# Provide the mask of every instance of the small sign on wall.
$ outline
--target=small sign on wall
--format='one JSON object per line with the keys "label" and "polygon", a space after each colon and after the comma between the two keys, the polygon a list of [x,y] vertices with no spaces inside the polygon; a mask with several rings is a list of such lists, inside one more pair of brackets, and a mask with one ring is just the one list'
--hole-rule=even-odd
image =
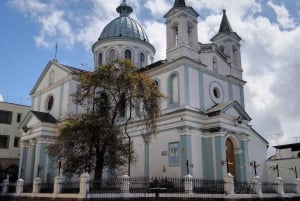
{"label": "small sign on wall", "polygon": [[162,156],[167,156],[168,154],[168,152],[166,151],[162,151]]}

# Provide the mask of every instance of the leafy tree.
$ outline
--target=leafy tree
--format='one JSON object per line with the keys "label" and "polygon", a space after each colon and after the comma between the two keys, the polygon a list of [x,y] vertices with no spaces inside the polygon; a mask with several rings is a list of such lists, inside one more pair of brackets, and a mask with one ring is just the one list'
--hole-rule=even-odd
{"label": "leafy tree", "polygon": [[[156,133],[156,124],[160,114],[160,100],[164,97],[160,92],[156,82],[150,79],[146,73],[138,70],[129,60],[121,60],[114,63],[100,66],[94,72],[82,72],[78,74],[79,82],[80,83],[74,98],[75,103],[87,108],[87,112],[67,119],[58,126],[58,134],[54,143],[49,146],[50,153],[58,158],[64,158],[65,164],[65,171],[73,172],[85,169],[93,169],[95,173],[94,180],[102,180],[102,171],[105,166],[114,169],[134,161],[134,151],[131,145],[130,136],[127,131],[130,122],[142,130],[142,135],[146,141],[150,140],[152,135]],[[138,119],[133,120],[133,110],[139,115]]]}

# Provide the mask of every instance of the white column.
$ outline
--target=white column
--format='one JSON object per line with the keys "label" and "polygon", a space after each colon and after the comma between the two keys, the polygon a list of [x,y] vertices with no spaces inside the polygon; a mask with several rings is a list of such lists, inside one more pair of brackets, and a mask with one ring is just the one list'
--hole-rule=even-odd
{"label": "white column", "polygon": [[35,177],[39,177],[41,176],[37,174],[39,174],[38,172],[39,166],[41,166],[40,162],[41,146],[41,142],[39,138],[36,144],[35,155],[34,167],[34,171],[33,176]]}
{"label": "white column", "polygon": [[125,175],[121,177],[121,193],[129,193],[130,184],[129,179],[131,178],[127,175]]}
{"label": "white column", "polygon": [[284,194],[283,179],[281,177],[277,177],[275,182],[277,185],[277,189],[276,189],[278,194]]}
{"label": "white column", "polygon": [[8,192],[9,181],[8,176],[7,178],[3,180],[2,185],[2,194],[4,194]]}
{"label": "white column", "polygon": [[27,163],[26,172],[25,177],[26,175],[25,181],[28,182],[32,182],[34,178],[33,172],[34,170],[35,156],[36,140],[31,138],[30,143],[28,154],[28,159]]}
{"label": "white column", "polygon": [[88,192],[89,192],[89,188],[90,176],[88,173],[83,173],[80,177],[80,193],[83,198],[85,198]]}
{"label": "white column", "polygon": [[20,159],[19,164],[18,177],[19,179],[22,178],[24,179],[25,175],[24,175],[26,170],[28,158],[28,151],[29,143],[27,141],[23,141],[21,142],[20,153]]}
{"label": "white column", "polygon": [[186,175],[185,177],[184,175],[184,185],[185,193],[187,193],[192,194],[193,192],[193,184],[192,179],[194,178],[190,175]]}
{"label": "white column", "polygon": [[224,177],[224,189],[226,194],[230,195],[234,194],[234,178],[229,172],[228,175]]}
{"label": "white column", "polygon": [[300,180],[298,177],[297,180],[296,178],[294,182],[296,186],[296,193],[299,194],[300,194]]}
{"label": "white column", "polygon": [[38,178],[34,178],[33,183],[33,193],[40,193],[41,185],[41,179],[37,177]]}
{"label": "white column", "polygon": [[16,188],[16,192],[19,196],[22,192],[23,193],[24,180],[22,179],[18,179],[17,182]]}
{"label": "white column", "polygon": [[54,183],[54,189],[53,193],[56,194],[61,193],[62,189],[63,177],[61,176],[57,176],[56,178],[55,176]]}
{"label": "white column", "polygon": [[259,195],[262,194],[262,187],[261,180],[259,176],[254,176],[256,177],[252,178],[252,182],[254,186],[253,188],[254,188],[255,193]]}

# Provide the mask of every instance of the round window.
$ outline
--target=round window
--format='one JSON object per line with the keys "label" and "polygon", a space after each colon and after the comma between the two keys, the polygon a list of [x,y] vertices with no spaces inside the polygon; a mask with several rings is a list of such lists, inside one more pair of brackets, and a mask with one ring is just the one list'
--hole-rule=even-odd
{"label": "round window", "polygon": [[213,90],[213,93],[214,97],[218,99],[219,97],[220,99],[220,91],[216,86]]}
{"label": "round window", "polygon": [[52,95],[51,95],[47,98],[46,107],[49,112],[51,109],[52,109],[54,101],[54,99]]}
{"label": "round window", "polygon": [[217,82],[212,82],[210,85],[210,96],[213,102],[218,104],[219,103],[223,102],[224,98],[223,88],[222,88],[221,84],[220,84]]}

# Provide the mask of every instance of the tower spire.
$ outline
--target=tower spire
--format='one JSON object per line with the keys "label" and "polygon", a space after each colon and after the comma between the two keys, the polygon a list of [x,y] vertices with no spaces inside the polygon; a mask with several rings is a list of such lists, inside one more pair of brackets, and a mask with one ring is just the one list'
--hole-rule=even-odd
{"label": "tower spire", "polygon": [[226,14],[226,9],[223,9],[223,15],[219,30],[219,33],[226,33],[233,32],[233,31],[230,24]]}
{"label": "tower spire", "polygon": [[186,7],[186,5],[185,0],[175,0],[174,7],[173,5],[174,9],[176,7]]}
{"label": "tower spire", "polygon": [[121,1],[123,2],[116,8],[116,10],[119,14],[120,12],[120,16],[128,16],[129,14],[133,12],[133,8],[126,3],[126,0]]}

